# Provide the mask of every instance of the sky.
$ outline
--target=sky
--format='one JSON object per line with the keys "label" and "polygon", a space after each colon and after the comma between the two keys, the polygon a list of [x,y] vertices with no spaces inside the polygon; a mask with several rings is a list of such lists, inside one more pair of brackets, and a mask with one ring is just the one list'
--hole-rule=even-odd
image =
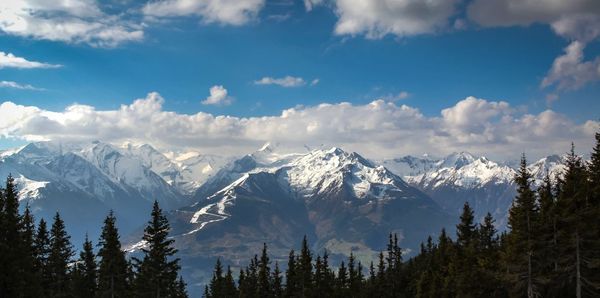
{"label": "sky", "polygon": [[413,154],[443,155],[455,151],[468,151],[502,159],[516,159],[522,151],[534,157],[566,152],[573,141],[582,153],[590,150],[600,126],[600,3],[596,0],[424,0],[159,0],[145,1],[123,0],[5,0],[0,3],[0,150],[35,140],[100,140],[117,144],[127,141],[149,143],[164,151],[194,151],[224,155],[245,154],[270,141],[292,149],[337,146],[376,158],[387,158]]}

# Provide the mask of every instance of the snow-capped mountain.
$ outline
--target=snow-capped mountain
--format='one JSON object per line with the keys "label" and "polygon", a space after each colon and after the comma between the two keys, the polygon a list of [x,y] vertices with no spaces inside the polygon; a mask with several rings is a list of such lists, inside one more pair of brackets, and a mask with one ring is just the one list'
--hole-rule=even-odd
{"label": "snow-capped mountain", "polygon": [[64,218],[76,243],[88,232],[92,238],[97,234],[101,221],[109,210],[114,210],[118,217],[120,226],[124,233],[138,227],[146,221],[152,202],[157,199],[162,207],[168,210],[190,204],[190,195],[170,183],[164,178],[171,169],[172,176],[185,176],[178,172],[181,168],[149,145],[122,148],[101,142],[80,143],[62,142],[36,142],[17,149],[4,151],[0,156],[0,176],[5,177],[11,174],[16,178],[20,192],[21,206],[29,204],[36,216],[50,219],[56,211],[60,211]]}
{"label": "snow-capped mountain", "polygon": [[[488,211],[495,217],[500,228],[504,228],[506,224],[507,213],[516,193],[514,179],[516,168],[492,161],[483,156],[478,157],[466,152],[452,153],[444,158],[414,157],[410,156],[382,161],[384,165],[403,177],[408,183],[420,189],[426,193],[444,209],[454,215],[460,214],[464,202],[468,201],[480,220]],[[533,186],[539,187],[547,171],[553,180],[562,172],[564,159],[556,155],[552,155],[541,159],[527,167],[534,177]]]}
{"label": "snow-capped mountain", "polygon": [[291,247],[295,247],[303,236],[307,235],[317,251],[327,250],[335,258],[352,252],[360,259],[371,260],[381,249],[389,232],[399,233],[403,247],[414,251],[425,236],[438,233],[442,227],[452,226],[455,221],[424,193],[406,183],[397,175],[355,153],[346,152],[339,148],[316,150],[303,154],[280,154],[272,146],[266,146],[260,150],[232,162],[219,171],[200,188],[194,205],[180,209],[172,214],[173,231],[181,255],[189,267],[184,266],[184,271],[197,280],[209,277],[211,266],[197,266],[218,256],[234,264],[245,261],[265,242],[269,243],[269,248],[275,259],[285,259]]}

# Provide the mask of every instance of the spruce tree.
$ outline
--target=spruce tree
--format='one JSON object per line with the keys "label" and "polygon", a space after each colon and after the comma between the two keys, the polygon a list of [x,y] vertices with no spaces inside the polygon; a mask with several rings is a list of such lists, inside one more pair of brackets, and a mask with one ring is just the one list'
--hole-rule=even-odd
{"label": "spruce tree", "polygon": [[[548,172],[546,173],[542,185],[537,189],[539,210],[538,227],[536,235],[536,245],[537,254],[535,259],[539,269],[539,279],[546,289],[551,287],[555,282],[558,272],[558,221],[556,203],[553,190],[553,186]],[[549,294],[544,291],[539,293],[547,297]]]}
{"label": "spruce tree", "polygon": [[22,283],[24,284],[21,293],[24,297],[39,297],[43,295],[43,291],[41,281],[42,277],[37,268],[37,258],[35,242],[35,221],[28,204],[23,214],[20,230],[21,236],[21,252],[22,256],[21,265]]}
{"label": "spruce tree", "polygon": [[229,265],[223,281],[223,285],[224,289],[222,291],[224,294],[223,298],[224,297],[230,298],[239,297],[238,293],[233,276],[232,270],[231,269]]}
{"label": "spruce tree", "polygon": [[286,279],[285,296],[287,297],[291,297],[295,296],[299,292],[300,286],[298,282],[298,274],[297,263],[294,250],[292,249],[289,254],[287,268],[285,275],[286,276],[285,281]]}
{"label": "spruce tree", "polygon": [[20,231],[21,216],[19,214],[18,192],[13,178],[10,174],[6,180],[2,201],[3,204],[0,231],[0,242],[3,242],[0,260],[0,288],[0,296],[9,297],[16,296],[23,291],[25,285],[22,277],[23,273],[22,262],[25,256],[22,250],[23,242]]}
{"label": "spruce tree", "polygon": [[301,249],[300,254],[298,261],[298,273],[300,284],[300,291],[302,296],[306,297],[312,294],[313,271],[312,262],[312,254],[308,245],[307,236],[304,236]]}
{"label": "spruce tree", "polygon": [[223,267],[220,258],[218,258],[213,271],[213,276],[209,284],[208,289],[209,297],[224,297],[225,295],[224,291],[223,291],[225,287],[224,286]]}
{"label": "spruce tree", "polygon": [[93,249],[93,244],[88,238],[86,233],[86,235],[82,251],[80,252],[79,259],[75,267],[75,271],[73,275],[73,283],[72,287],[73,291],[73,296],[78,297],[95,297],[97,289],[97,266]]}
{"label": "spruce tree", "polygon": [[597,228],[590,227],[589,223],[595,220],[589,195],[586,170],[580,157],[576,155],[573,145],[565,163],[567,168],[560,186],[561,191],[557,201],[557,206],[560,211],[559,247],[559,276],[557,280],[564,281],[562,289],[566,292],[562,295],[573,295],[579,298],[587,291],[592,291],[596,286],[594,282],[588,279],[588,274],[595,275],[595,271],[588,266],[595,253],[593,244],[597,238]]}
{"label": "spruce tree", "polygon": [[531,188],[532,176],[528,169],[524,153],[521,159],[520,167],[515,177],[515,182],[517,186],[517,194],[509,211],[509,217],[508,221],[511,231],[508,238],[509,272],[509,277],[512,282],[515,295],[520,295],[532,298],[538,294],[538,291],[535,284],[534,269],[534,254],[536,229],[535,225],[537,221],[538,209],[535,200],[535,194]]}
{"label": "spruce tree", "polygon": [[40,282],[44,297],[50,296],[50,292],[51,276],[48,264],[49,257],[51,249],[50,246],[50,235],[47,226],[46,221],[42,218],[39,222],[34,241],[35,257],[36,255],[35,265],[35,269],[38,276],[40,276]]}
{"label": "spruce tree", "polygon": [[142,250],[144,255],[141,261],[138,260],[136,265],[137,271],[137,277],[135,283],[135,294],[140,297],[162,297],[174,292],[177,287],[178,272],[180,268],[179,263],[179,259],[174,257],[177,251],[173,246],[174,240],[168,238],[170,227],[167,219],[162,212],[156,200],[151,213],[151,219],[145,229],[143,239],[146,245]]}
{"label": "spruce tree", "polygon": [[272,280],[272,289],[273,297],[277,298],[281,298],[284,297],[284,291],[282,277],[280,269],[277,261],[276,260],[271,280]]}
{"label": "spruce tree", "polygon": [[74,255],[72,246],[70,242],[70,238],[65,229],[65,225],[58,212],[54,217],[54,221],[50,231],[50,252],[48,258],[48,269],[50,280],[49,289],[51,297],[67,297],[69,294],[69,264],[73,255]]}
{"label": "spruce tree", "polygon": [[267,252],[267,246],[264,242],[259,264],[258,277],[258,295],[265,298],[272,297],[272,288],[270,282],[271,275],[270,266],[270,261]]}
{"label": "spruce tree", "polygon": [[456,283],[456,291],[457,295],[462,297],[477,296],[481,277],[477,265],[477,249],[479,245],[478,230],[474,222],[474,211],[466,201],[460,218],[460,222],[457,226],[457,249],[454,261],[453,273]]}
{"label": "spruce tree", "polygon": [[131,295],[128,277],[128,263],[125,257],[125,253],[121,248],[121,244],[119,238],[118,230],[116,226],[116,218],[111,210],[109,214],[105,219],[98,245],[99,249],[98,254],[99,259],[98,278],[98,296],[103,297],[126,297]]}

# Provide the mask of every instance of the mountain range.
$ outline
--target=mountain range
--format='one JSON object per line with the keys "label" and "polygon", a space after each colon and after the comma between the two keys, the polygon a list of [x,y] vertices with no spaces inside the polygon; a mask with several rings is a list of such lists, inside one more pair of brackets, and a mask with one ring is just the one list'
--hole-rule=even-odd
{"label": "mountain range", "polygon": [[[306,234],[315,251],[327,250],[335,261],[351,252],[366,264],[378,254],[389,233],[397,233],[407,255],[411,254],[428,235],[436,235],[443,226],[451,233],[464,202],[468,201],[475,210],[478,220],[489,211],[495,216],[499,230],[506,227],[507,211],[515,195],[514,177],[516,170],[510,166],[464,152],[454,153],[442,158],[406,156],[399,158],[375,161],[339,148],[318,149],[299,153],[281,153],[276,146],[268,144],[255,152],[234,159],[191,152],[164,153],[147,144],[117,146],[97,141],[85,143],[53,142],[35,142],[20,148],[0,152],[0,176],[14,175],[18,184],[22,206],[29,205],[37,218],[49,219],[59,210],[77,247],[87,232],[93,240],[97,238],[101,221],[111,209],[115,211],[127,249],[134,254],[145,243],[136,241],[147,218],[153,201],[157,200],[168,213],[174,239],[182,259],[183,271],[191,287],[199,286],[209,278],[215,257],[221,257],[227,264],[240,265],[266,242],[274,258],[283,263],[289,252]],[[535,178],[534,185],[539,185],[547,172],[554,179],[564,167],[560,156],[552,155],[528,165]]]}

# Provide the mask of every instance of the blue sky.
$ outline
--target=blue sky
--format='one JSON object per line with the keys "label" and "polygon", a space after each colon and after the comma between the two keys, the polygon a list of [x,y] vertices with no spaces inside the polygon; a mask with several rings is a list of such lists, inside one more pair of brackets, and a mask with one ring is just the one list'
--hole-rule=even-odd
{"label": "blue sky", "polygon": [[[176,0],[145,2],[125,1],[118,5],[101,4],[92,0],[73,1],[95,6],[97,11],[81,11],[82,7],[37,7],[33,0],[23,0],[16,4],[5,4],[16,16],[31,7],[49,12],[48,24],[65,23],[75,19],[125,31],[126,37],[107,37],[92,31],[75,34],[56,32],[32,33],[6,24],[11,18],[0,14],[0,51],[26,60],[60,66],[24,68],[0,65],[0,81],[16,83],[0,87],[0,100],[60,113],[73,104],[90,106],[98,110],[116,110],[153,91],[161,95],[161,111],[172,111],[179,115],[202,113],[240,117],[280,116],[283,110],[300,106],[314,107],[320,104],[347,102],[359,107],[378,99],[417,109],[426,117],[440,117],[442,110],[453,107],[470,95],[489,103],[506,102],[513,110],[510,115],[516,119],[526,114],[537,115],[549,109],[563,116],[575,127],[600,118],[600,67],[596,73],[588,71],[600,65],[599,33],[579,34],[592,24],[600,24],[600,8],[591,1],[579,0],[571,7],[562,7],[549,0],[538,0],[565,10],[553,19],[541,8],[522,7],[528,18],[519,17],[523,11],[498,10],[490,19],[484,1],[442,1],[453,4],[448,7],[427,7],[428,11],[411,10],[414,0],[373,0],[363,16],[354,11],[352,0],[322,1],[278,1],[244,0],[246,9],[235,8],[235,2],[203,0],[197,2],[220,6],[209,10],[202,4],[181,9]],[[578,42],[584,57],[560,69],[553,66],[566,52],[566,47]],[[44,138],[44,134],[27,134],[4,128],[4,147],[14,144],[14,137],[23,141]],[[263,78],[281,79],[287,76],[302,80],[301,86],[289,87],[272,84],[256,84]],[[227,102],[216,99],[215,104],[203,104],[213,86],[226,90]],[[573,13],[573,25],[565,29],[562,22]],[[52,18],[52,13],[70,14],[72,18]],[[153,4],[162,5],[158,14],[148,7]],[[391,5],[391,13],[381,9],[381,5]],[[548,86],[542,82],[555,73]],[[578,18],[584,12],[590,16],[582,21]],[[413,18],[431,20],[423,23]],[[474,145],[466,141],[464,148]],[[508,4],[514,0],[501,0]]]}

